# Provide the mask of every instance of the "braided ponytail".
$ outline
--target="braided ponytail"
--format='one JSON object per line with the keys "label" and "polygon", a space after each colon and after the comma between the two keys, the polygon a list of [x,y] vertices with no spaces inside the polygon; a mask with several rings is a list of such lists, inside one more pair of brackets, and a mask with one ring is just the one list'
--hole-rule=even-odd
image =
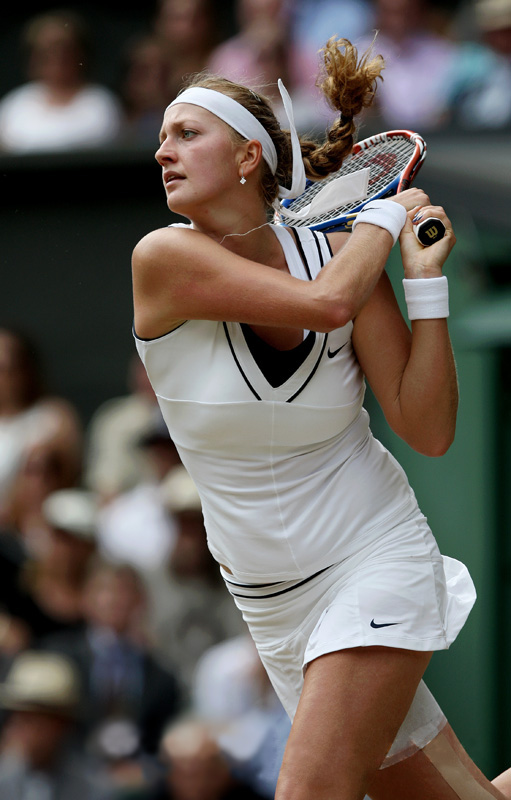
{"label": "braided ponytail", "polygon": [[301,139],[301,148],[307,177],[314,180],[323,178],[340,167],[343,160],[352,150],[356,128],[354,119],[363,109],[369,107],[374,99],[378,79],[382,79],[381,74],[384,64],[382,56],[372,57],[370,49],[359,59],[357,49],[346,39],[331,37],[321,51],[323,58],[323,67],[317,82],[329,105],[340,114],[327,132],[326,141],[322,144],[309,140]]}

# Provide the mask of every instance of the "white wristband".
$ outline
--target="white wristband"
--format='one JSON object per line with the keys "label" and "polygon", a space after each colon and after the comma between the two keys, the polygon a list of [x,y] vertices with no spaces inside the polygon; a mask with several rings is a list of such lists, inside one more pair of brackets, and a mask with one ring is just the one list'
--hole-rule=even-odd
{"label": "white wristband", "polygon": [[403,284],[409,320],[423,319],[434,319],[445,318],[449,316],[448,280],[446,276],[424,279],[403,279]]}
{"label": "white wristband", "polygon": [[386,229],[393,236],[393,243],[395,244],[406,221],[407,214],[404,206],[403,206],[389,199],[385,200],[373,200],[368,203],[363,208],[357,215],[352,225],[352,231],[359,222],[372,224]]}

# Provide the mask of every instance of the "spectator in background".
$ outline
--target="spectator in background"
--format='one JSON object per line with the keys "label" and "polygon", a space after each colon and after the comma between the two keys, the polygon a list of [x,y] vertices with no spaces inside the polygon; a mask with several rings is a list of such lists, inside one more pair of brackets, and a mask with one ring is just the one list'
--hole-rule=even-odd
{"label": "spectator in background", "polygon": [[212,645],[246,630],[240,614],[232,602],[220,577],[218,567],[208,550],[199,496],[193,482],[183,466],[179,465],[170,471],[161,488],[164,502],[176,525],[175,543],[169,557],[157,567],[144,573],[149,597],[148,618],[153,640],[162,659],[175,667],[183,684],[190,689],[195,667],[201,655]]}
{"label": "spectator in background", "polygon": [[208,68],[211,72],[245,84],[255,89],[260,89],[271,99],[278,116],[285,120],[280,95],[277,88],[277,79],[282,78],[293,100],[295,122],[299,130],[311,131],[318,127],[324,130],[327,121],[331,115],[316,88],[315,81],[318,70],[318,57],[314,48],[305,48],[293,36],[293,6],[284,0],[240,0],[237,7],[239,30],[237,34],[220,44],[213,52],[208,62]]}
{"label": "spectator in background", "polygon": [[67,628],[82,627],[82,593],[88,571],[93,557],[96,551],[97,507],[94,495],[81,489],[65,489],[50,494],[43,504],[43,515],[49,531],[49,541],[47,550],[36,565],[31,577],[31,586],[33,595],[42,611],[55,620],[57,630],[60,622]]}
{"label": "spectator in background", "polygon": [[[374,45],[374,52],[382,55],[386,62],[382,82],[378,87],[376,101],[367,119],[378,117],[376,126],[379,130],[406,128],[422,132],[443,127],[448,120],[452,89],[451,77],[458,54],[458,47],[445,36],[433,30],[429,14],[429,7],[425,0],[375,0],[375,26],[378,32]],[[373,33],[357,42],[360,52],[370,46]]]}
{"label": "spectator in background", "polygon": [[361,37],[368,34],[374,27],[374,11],[373,4],[367,0],[295,0],[293,7],[293,33],[299,46],[313,52],[317,52],[331,36],[335,35],[355,42]]}
{"label": "spectator in background", "polygon": [[150,475],[150,468],[144,453],[139,446],[141,438],[154,423],[159,411],[155,395],[139,357],[136,353],[130,361],[128,367],[128,395],[107,400],[95,412],[88,427],[86,440],[85,473],[84,479],[85,485],[99,496],[102,504],[108,502],[121,493],[133,488]]}
{"label": "spectator in background", "polygon": [[27,71],[29,82],[10,91],[0,102],[0,149],[13,153],[55,151],[100,146],[112,141],[118,136],[121,124],[120,106],[115,96],[105,87],[91,83],[88,74],[90,50],[89,32],[83,19],[74,12],[57,10],[46,12],[32,19],[23,30],[22,42],[27,52],[28,64]]}
{"label": "spectator in background", "polygon": [[452,106],[451,110],[453,122],[464,128],[471,129],[499,129],[511,124],[511,0],[477,0],[472,8],[474,14],[475,30],[472,38],[464,41],[460,44],[459,53],[453,72]]}
{"label": "spectator in background", "polygon": [[206,725],[194,720],[183,720],[170,727],[163,737],[160,750],[160,756],[167,769],[165,778],[161,785],[151,796],[151,800],[263,800],[262,796],[255,792],[247,785],[234,777],[228,760]]}
{"label": "spectator in background", "polygon": [[157,141],[161,123],[161,109],[168,103],[167,82],[167,57],[161,42],[156,35],[144,35],[128,42],[123,53],[123,73],[121,82],[120,93],[124,105],[125,121],[121,140],[136,144],[153,144]]}
{"label": "spectator in background", "polygon": [[46,547],[48,540],[47,528],[42,508],[44,501],[49,495],[62,488],[62,477],[58,458],[55,453],[43,447],[34,449],[23,462],[6,499],[3,520],[5,534],[18,541],[24,552],[37,558]]}
{"label": "spectator in background", "polygon": [[26,553],[19,539],[7,532],[1,532],[0,537],[0,675],[2,675],[14,656],[29,646],[30,640],[30,630],[24,621],[17,616],[14,616],[11,610],[14,599],[18,597],[20,590],[20,577],[26,557]]}
{"label": "spectator in background", "polygon": [[56,654],[27,651],[19,655],[14,661],[5,681],[0,687],[0,706],[9,713],[0,733],[0,797],[10,800],[58,800],[63,797],[78,800],[111,800],[112,795],[97,769],[73,748],[76,725],[75,715],[80,696],[80,688],[78,676],[71,662]]}
{"label": "spectator in background", "polygon": [[113,561],[128,563],[140,570],[148,570],[153,569],[166,562],[174,546],[175,528],[173,520],[165,508],[161,492],[161,484],[171,469],[180,463],[178,453],[169,435],[158,407],[155,407],[152,421],[138,440],[137,445],[147,462],[148,467],[146,480],[142,480],[130,490],[121,494],[101,509],[99,517],[98,532],[100,551],[105,557]]}
{"label": "spectator in background", "polygon": [[[81,489],[64,489],[50,494],[43,504],[42,511],[45,524],[45,545],[38,554],[27,554],[18,561],[15,576],[0,586],[0,607],[2,611],[1,619],[5,632],[5,642],[0,641],[0,653],[2,647],[13,650],[12,638],[15,634],[20,646],[37,643],[39,639],[57,631],[81,630],[83,626],[82,603],[82,590],[87,571],[95,549],[96,511],[95,498]],[[9,560],[4,556],[3,569],[8,575]]]}
{"label": "spectator in background", "polygon": [[212,0],[158,0],[150,33],[128,42],[125,53],[120,94],[124,103],[126,122],[122,138],[132,142],[153,144],[157,140],[161,125],[161,110],[178,91],[185,75],[203,70],[206,66],[211,52],[220,39],[219,16]]}
{"label": "spectator in background", "polygon": [[248,632],[215,645],[205,652],[198,663],[193,682],[192,701],[193,710],[198,718],[207,724],[233,766],[233,772],[256,791],[270,800],[274,797],[278,775],[291,724],[289,719],[275,693],[252,640]]}
{"label": "spectator in background", "polygon": [[58,460],[53,452],[37,449],[30,453],[22,465],[7,498],[3,518],[3,525],[0,529],[0,662],[18,652],[29,644],[34,632],[28,622],[33,615],[27,605],[33,608],[33,601],[27,598],[27,589],[24,585],[26,576],[25,571],[29,564],[38,562],[44,555],[50,544],[50,534],[44,517],[43,506],[45,499],[60,487],[61,478]]}
{"label": "spectator in background", "polygon": [[83,590],[83,607],[86,626],[83,630],[48,637],[43,644],[46,649],[63,653],[77,665],[84,689],[80,715],[82,735],[85,741],[92,741],[108,723],[121,721],[133,725],[141,753],[150,755],[156,752],[164,726],[180,712],[183,699],[180,687],[173,673],[158,664],[148,644],[144,620],[146,601],[144,586],[137,572],[129,566],[97,562],[92,565]]}
{"label": "spectator in background", "polygon": [[50,396],[45,390],[39,354],[35,345],[25,334],[12,328],[0,326],[0,524],[4,527],[15,526],[17,521],[11,517],[13,497],[8,497],[22,468],[32,456],[50,459],[55,473],[50,481],[53,488],[75,485],[81,469],[82,445],[82,429],[77,413],[71,404],[59,397]]}
{"label": "spectator in background", "polygon": [[88,749],[101,765],[113,790],[113,800],[150,800],[150,788],[156,785],[161,773],[161,766],[157,760],[149,765],[140,748],[140,736],[137,725],[129,720],[110,720],[98,728],[88,745]]}
{"label": "spectator in background", "polygon": [[210,54],[220,38],[220,15],[213,0],[159,0],[154,20],[154,31],[162,49],[166,63],[165,99],[164,106],[177,94],[186,75],[200,71],[206,67]]}

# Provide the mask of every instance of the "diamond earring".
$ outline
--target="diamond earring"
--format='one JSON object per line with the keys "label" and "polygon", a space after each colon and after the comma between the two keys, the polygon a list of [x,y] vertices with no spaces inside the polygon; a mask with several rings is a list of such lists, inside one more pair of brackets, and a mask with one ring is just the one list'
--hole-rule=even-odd
{"label": "diamond earring", "polygon": [[243,169],[242,167],[242,172],[240,180],[240,183],[243,185],[247,182],[245,176],[244,178]]}

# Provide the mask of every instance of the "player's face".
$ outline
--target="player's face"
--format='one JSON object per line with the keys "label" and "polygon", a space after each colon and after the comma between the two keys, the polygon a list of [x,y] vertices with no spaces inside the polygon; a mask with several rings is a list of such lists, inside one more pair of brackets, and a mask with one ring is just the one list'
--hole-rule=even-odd
{"label": "player's face", "polygon": [[216,201],[225,202],[226,193],[239,181],[238,167],[236,161],[236,148],[230,135],[228,126],[213,114],[195,105],[179,103],[166,111],[160,135],[160,146],[155,156],[162,169],[162,176],[167,198],[168,207],[175,212],[189,217],[198,206],[209,205],[213,209]]}

